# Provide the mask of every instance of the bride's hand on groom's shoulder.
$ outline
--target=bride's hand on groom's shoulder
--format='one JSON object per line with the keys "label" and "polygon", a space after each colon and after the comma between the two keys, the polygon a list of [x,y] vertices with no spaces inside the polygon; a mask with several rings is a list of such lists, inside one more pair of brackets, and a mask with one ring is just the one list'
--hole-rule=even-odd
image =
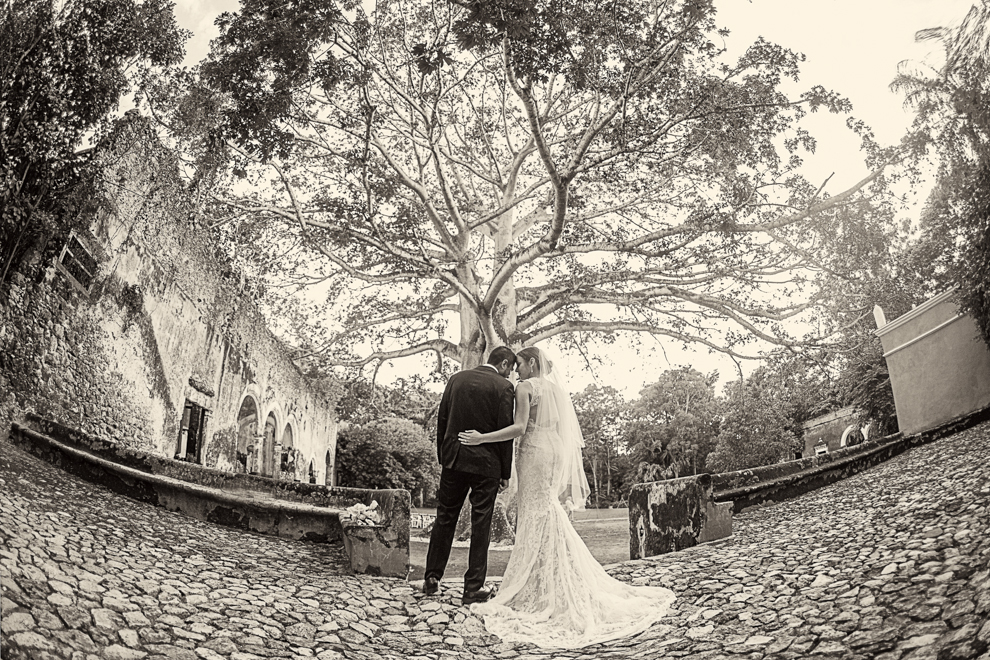
{"label": "bride's hand on groom's shoulder", "polygon": [[463,431],[459,433],[459,439],[462,444],[472,446],[483,444],[481,438],[482,434],[475,430],[471,430],[467,431]]}

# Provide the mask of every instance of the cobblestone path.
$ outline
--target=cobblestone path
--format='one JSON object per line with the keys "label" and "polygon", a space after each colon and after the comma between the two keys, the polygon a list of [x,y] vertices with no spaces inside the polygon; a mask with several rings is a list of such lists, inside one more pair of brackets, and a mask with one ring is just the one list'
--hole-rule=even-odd
{"label": "cobblestone path", "polygon": [[421,598],[413,582],[348,575],[342,551],[334,547],[283,541],[206,524],[121,497],[66,474],[0,441],[0,581],[2,585],[2,650],[4,658],[247,660],[258,658],[660,658],[876,658],[881,660],[990,658],[990,425],[983,425],[906,453],[870,471],[792,501],[735,517],[733,538],[671,555],[611,566],[610,573],[634,583],[668,585],[678,596],[671,616],[636,638],[566,653],[500,643],[459,602],[459,576],[454,576],[439,597]]}

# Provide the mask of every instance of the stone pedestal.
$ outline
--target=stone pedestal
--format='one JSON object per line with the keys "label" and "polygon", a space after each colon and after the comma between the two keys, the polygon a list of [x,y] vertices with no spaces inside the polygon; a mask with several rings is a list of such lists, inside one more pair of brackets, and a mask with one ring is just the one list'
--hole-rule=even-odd
{"label": "stone pedestal", "polygon": [[726,502],[708,502],[707,519],[698,538],[698,543],[703,543],[728,537],[732,535],[732,524],[733,502],[730,501]]}
{"label": "stone pedestal", "polygon": [[630,493],[629,504],[630,536],[630,559],[637,559],[680,550],[697,544],[731,536],[732,503],[713,502],[711,475],[705,474],[684,478],[634,485]]}
{"label": "stone pedestal", "polygon": [[404,578],[408,575],[409,561],[408,540],[404,547],[394,530],[382,525],[355,525],[342,521],[342,535],[345,549],[350,560],[352,570],[358,574]]}

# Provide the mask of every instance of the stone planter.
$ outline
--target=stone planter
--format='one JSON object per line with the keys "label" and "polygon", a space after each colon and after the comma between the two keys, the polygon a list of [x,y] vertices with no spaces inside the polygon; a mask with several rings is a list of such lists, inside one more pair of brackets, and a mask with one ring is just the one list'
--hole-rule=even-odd
{"label": "stone planter", "polygon": [[684,478],[633,485],[629,499],[630,543],[630,559],[637,559],[680,550],[702,543],[731,536],[732,502],[716,503],[713,499],[711,475],[703,474]]}
{"label": "stone planter", "polygon": [[403,548],[399,535],[387,525],[358,525],[342,519],[341,523],[344,546],[350,560],[352,570],[358,574],[406,578],[409,568],[409,549],[407,543]]}

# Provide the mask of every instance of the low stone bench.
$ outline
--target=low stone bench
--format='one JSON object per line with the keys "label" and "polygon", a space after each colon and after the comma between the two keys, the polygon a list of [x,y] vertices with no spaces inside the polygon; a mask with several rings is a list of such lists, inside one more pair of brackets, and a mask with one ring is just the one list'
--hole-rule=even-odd
{"label": "low stone bench", "polygon": [[703,474],[683,478],[633,485],[629,498],[630,544],[630,559],[637,559],[677,551],[702,543],[728,537],[732,535],[732,502],[716,503],[713,499],[711,474]]}
{"label": "low stone bench", "polygon": [[[196,519],[287,539],[326,543],[342,542],[356,573],[404,578],[408,575],[411,497],[407,490],[331,488],[321,485],[279,481],[255,475],[229,473],[124,448],[37,417],[29,417],[26,423],[13,422],[9,436],[13,443],[75,475],[129,497],[180,512]],[[374,526],[355,526],[341,520],[343,510],[357,503],[368,505],[377,501],[382,523]]]}

